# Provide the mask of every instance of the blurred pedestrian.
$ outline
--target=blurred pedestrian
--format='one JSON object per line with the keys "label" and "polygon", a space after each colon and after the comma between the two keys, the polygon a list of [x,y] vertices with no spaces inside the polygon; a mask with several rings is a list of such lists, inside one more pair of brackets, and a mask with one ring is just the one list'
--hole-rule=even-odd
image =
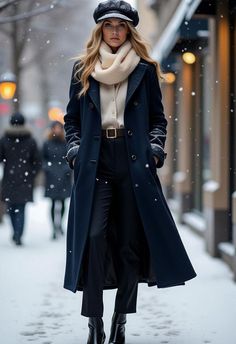
{"label": "blurred pedestrian", "polygon": [[20,113],[16,113],[11,116],[10,123],[10,127],[5,132],[0,141],[0,162],[3,162],[4,166],[1,195],[2,201],[6,203],[7,211],[11,220],[13,231],[12,238],[16,245],[22,245],[22,237],[24,229],[25,217],[25,207],[27,202],[33,201],[33,190],[35,178],[41,166],[41,162],[37,144],[31,133],[30,129],[25,126],[25,117]]}
{"label": "blurred pedestrian", "polygon": [[87,344],[104,344],[105,338],[103,322],[103,289],[118,288],[112,320],[109,343],[125,344],[125,326],[127,313],[136,313],[138,282],[146,282],[150,286],[156,285],[160,288],[182,285],[196,275],[182,242],[164,196],[156,170],[164,164],[165,154],[164,149],[167,121],[164,115],[158,78],[159,74],[158,65],[150,56],[144,42],[135,27],[139,20],[137,11],[126,2],[113,0],[100,3],[94,12],[94,18],[97,25],[91,35],[85,52],[74,65],[70,89],[70,97],[65,118],[65,128],[68,145],[67,159],[74,170],[74,184],[69,213],[67,239],[67,259],[64,287],[72,291],[83,290],[82,315],[88,317],[89,334]]}
{"label": "blurred pedestrian", "polygon": [[65,159],[66,153],[66,143],[64,135],[64,129],[62,124],[58,121],[53,121],[51,124],[50,129],[47,140],[44,142],[43,147],[42,153],[43,161],[43,168],[45,176],[45,196],[51,199],[51,217],[53,228],[52,239],[56,239],[58,235],[64,233],[62,226],[62,222],[65,211],[65,200],[70,196],[71,190],[72,178],[72,174],[70,169]]}

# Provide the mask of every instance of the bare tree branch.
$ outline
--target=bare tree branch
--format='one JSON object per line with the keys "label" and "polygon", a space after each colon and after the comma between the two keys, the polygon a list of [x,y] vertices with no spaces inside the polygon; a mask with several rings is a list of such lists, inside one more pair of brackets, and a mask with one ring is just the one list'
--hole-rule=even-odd
{"label": "bare tree branch", "polygon": [[[29,28],[32,21],[32,17],[28,17],[20,24],[22,28],[22,36],[20,40],[19,38],[18,45],[19,55],[19,59],[20,59],[26,44],[25,34],[27,29],[28,28]],[[26,13],[28,13],[33,10],[34,5],[32,2],[28,4],[27,8]],[[17,23],[19,27],[19,22],[17,22]]]}
{"label": "bare tree branch", "polygon": [[[21,0],[10,0],[6,1],[1,1],[0,4],[0,12],[4,10],[8,7],[16,3],[16,2],[23,1]],[[2,3],[4,4],[1,4]]]}
{"label": "bare tree branch", "polygon": [[10,16],[3,18],[0,19],[0,24],[4,24],[9,23],[16,21],[24,20],[30,17],[37,16],[44,13],[48,12],[60,6],[61,0],[55,0],[49,5],[42,6],[42,7],[35,10],[30,11],[30,12],[19,14],[14,16]]}

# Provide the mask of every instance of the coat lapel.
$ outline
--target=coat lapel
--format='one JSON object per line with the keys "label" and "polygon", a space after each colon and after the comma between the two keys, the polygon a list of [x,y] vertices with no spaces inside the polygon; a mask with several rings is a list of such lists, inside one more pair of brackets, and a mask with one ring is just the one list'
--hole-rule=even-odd
{"label": "coat lapel", "polygon": [[135,69],[131,74],[128,79],[128,86],[126,100],[125,106],[127,105],[133,94],[135,90],[136,90],[142,79],[145,71],[147,67],[147,64],[140,62]]}
{"label": "coat lapel", "polygon": [[[131,74],[128,79],[128,86],[126,100],[125,106],[126,106],[133,94],[136,89],[140,83],[147,67],[147,64],[140,62],[135,69]],[[99,83],[92,77],[90,77],[89,82],[90,82],[90,86],[88,92],[88,93],[98,112],[100,113],[100,102],[99,87]]]}
{"label": "coat lapel", "polygon": [[92,77],[89,78],[90,86],[88,90],[88,93],[98,112],[99,114],[100,112],[100,102],[99,87],[99,83]]}

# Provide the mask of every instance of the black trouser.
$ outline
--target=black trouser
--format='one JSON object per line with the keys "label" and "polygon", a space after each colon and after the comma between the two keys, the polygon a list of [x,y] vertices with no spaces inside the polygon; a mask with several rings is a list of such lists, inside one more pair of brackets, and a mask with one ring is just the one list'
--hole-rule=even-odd
{"label": "black trouser", "polygon": [[20,240],[23,234],[25,218],[25,204],[15,204],[11,203],[10,205],[9,203],[7,210],[9,214],[11,221],[14,233],[13,236],[15,240]]}
{"label": "black trouser", "polygon": [[84,283],[82,309],[81,314],[88,317],[96,316],[98,317],[103,315],[103,297],[104,275],[104,267],[106,247],[106,231],[111,203],[115,199],[115,203],[117,218],[117,225],[116,260],[118,287],[115,303],[115,312],[122,313],[136,313],[136,308],[137,294],[138,288],[139,262],[141,242],[141,224],[136,205],[128,167],[128,157],[124,137],[120,137],[115,139],[102,139],[94,197],[94,201],[92,211],[86,253],[84,272]]}

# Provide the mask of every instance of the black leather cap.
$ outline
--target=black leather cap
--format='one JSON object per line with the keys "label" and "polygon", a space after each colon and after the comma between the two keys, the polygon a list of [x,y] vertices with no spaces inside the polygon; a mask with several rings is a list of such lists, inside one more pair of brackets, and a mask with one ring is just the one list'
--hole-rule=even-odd
{"label": "black leather cap", "polygon": [[126,20],[132,22],[133,26],[137,26],[139,21],[139,18],[137,10],[133,8],[130,4],[125,1],[121,1],[109,0],[110,1],[106,1],[99,3],[97,7],[94,11],[93,16],[96,23],[97,23],[102,20],[104,20],[108,18],[118,18]]}

